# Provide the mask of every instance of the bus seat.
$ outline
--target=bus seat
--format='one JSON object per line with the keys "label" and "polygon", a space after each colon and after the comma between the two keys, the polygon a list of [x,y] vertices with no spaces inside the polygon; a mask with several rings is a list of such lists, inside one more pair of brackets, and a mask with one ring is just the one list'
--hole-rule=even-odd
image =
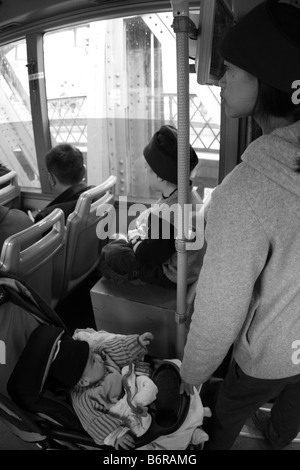
{"label": "bus seat", "polygon": [[[115,284],[103,276],[92,288],[90,292],[95,321],[98,330],[105,330],[113,333],[117,329],[120,334],[130,334],[134,333],[141,334],[147,331],[152,332],[154,337],[148,348],[149,354],[153,355],[161,359],[172,358],[178,358],[178,353],[176,349],[176,331],[177,325],[175,319],[177,300],[176,290],[166,289],[156,285],[145,284],[140,281],[131,281],[120,284]],[[187,316],[184,327],[185,341],[187,335],[194,303],[196,292],[197,280],[187,288],[187,308],[186,312]]]}
{"label": "bus seat", "polygon": [[106,243],[109,236],[114,214],[114,190],[117,180],[116,176],[112,175],[101,184],[82,193],[79,198],[73,212],[69,215],[66,225],[66,254],[63,291],[63,298],[67,295],[93,271],[94,271],[99,263],[102,246]]}
{"label": "bus seat", "polygon": [[15,234],[6,239],[2,248],[0,260],[0,271],[15,276],[24,281],[31,287],[54,308],[61,296],[65,259],[65,225],[64,214],[61,209],[56,208],[46,217],[39,222],[22,231]]}
{"label": "bus seat", "polygon": [[10,208],[20,208],[20,188],[18,184],[18,180],[17,175],[15,171],[10,171],[0,177],[0,205],[6,206]]}

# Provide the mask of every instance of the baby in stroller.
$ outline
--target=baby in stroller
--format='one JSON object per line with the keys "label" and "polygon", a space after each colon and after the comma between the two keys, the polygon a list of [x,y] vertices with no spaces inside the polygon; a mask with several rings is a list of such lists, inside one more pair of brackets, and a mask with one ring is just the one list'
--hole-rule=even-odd
{"label": "baby in stroller", "polygon": [[83,427],[97,444],[113,446],[117,449],[122,448],[126,449],[134,447],[134,436],[141,436],[149,429],[151,422],[151,417],[146,407],[156,399],[157,387],[150,378],[150,365],[143,361],[147,346],[152,338],[151,332],[140,335],[115,335],[104,332],[96,332],[91,329],[86,331],[75,331],[75,340],[66,338],[60,342],[49,372],[50,376],[68,389],[70,393],[73,407]]}
{"label": "baby in stroller", "polygon": [[[187,397],[189,401],[182,422],[178,421],[177,409],[181,399],[178,384],[172,381],[174,372],[180,364],[169,361],[159,361],[159,365],[145,361],[146,348],[152,338],[152,334],[147,332],[141,335],[120,335],[91,329],[79,330],[71,337],[59,328],[42,324],[32,332],[6,387],[11,397],[19,404],[28,402],[28,375],[38,355],[47,358],[47,367],[43,366],[44,388],[67,390],[72,406],[83,428],[98,446],[128,449],[134,448],[150,450],[165,449],[185,449],[191,443],[198,446],[209,438],[201,428],[204,416],[209,416],[209,410],[203,408],[199,394]],[[27,383],[23,380],[27,374]]]}

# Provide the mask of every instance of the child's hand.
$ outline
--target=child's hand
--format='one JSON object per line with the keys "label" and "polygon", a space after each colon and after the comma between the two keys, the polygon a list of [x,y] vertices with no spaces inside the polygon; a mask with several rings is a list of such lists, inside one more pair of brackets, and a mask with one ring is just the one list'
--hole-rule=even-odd
{"label": "child's hand", "polygon": [[145,348],[146,348],[148,344],[149,344],[152,339],[153,341],[153,337],[152,333],[148,332],[145,333],[139,336],[138,340],[140,345]]}
{"label": "child's hand", "polygon": [[120,447],[124,449],[128,450],[135,447],[135,443],[134,438],[129,434],[127,433],[116,439],[115,446],[116,450],[119,450]]}
{"label": "child's hand", "polygon": [[140,233],[138,229],[128,230],[128,236],[127,234],[128,240],[129,242],[134,245],[137,241],[138,240],[141,238]]}

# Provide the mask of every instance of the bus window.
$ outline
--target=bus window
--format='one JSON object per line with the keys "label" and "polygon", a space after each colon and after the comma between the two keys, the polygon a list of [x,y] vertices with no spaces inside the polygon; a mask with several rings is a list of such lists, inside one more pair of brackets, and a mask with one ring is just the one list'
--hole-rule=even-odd
{"label": "bus window", "polygon": [[39,188],[40,186],[32,125],[31,110],[29,95],[29,91],[27,63],[26,43],[25,39],[20,41],[11,43],[0,47],[0,65],[1,69],[0,80],[0,161],[8,167],[17,173],[20,186],[33,188],[31,187]]}
{"label": "bus window", "polygon": [[[140,198],[151,198],[157,195],[151,194],[146,177],[143,155],[143,148],[162,123],[177,125],[176,41],[172,25],[173,17],[171,12],[167,12],[92,22],[45,34],[44,38],[45,70],[48,111],[52,145],[67,141],[80,148],[86,158],[88,184],[98,184],[112,174],[118,177],[116,194]],[[220,105],[219,88],[197,85],[196,74],[190,74],[190,140],[200,158],[195,183],[202,197],[206,188],[214,188],[217,184],[220,141]]]}

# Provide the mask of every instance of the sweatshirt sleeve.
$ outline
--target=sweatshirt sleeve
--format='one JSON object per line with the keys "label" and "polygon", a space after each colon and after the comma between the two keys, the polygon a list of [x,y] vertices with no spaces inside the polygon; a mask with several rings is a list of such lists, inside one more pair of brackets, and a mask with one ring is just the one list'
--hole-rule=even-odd
{"label": "sweatshirt sleeve", "polygon": [[153,213],[150,213],[148,220],[148,224],[147,237],[138,241],[133,245],[133,249],[138,260],[142,263],[152,265],[156,265],[161,264],[169,259],[176,252],[175,239],[175,229],[173,224],[160,217]]}
{"label": "sweatshirt sleeve", "polygon": [[139,335],[118,336],[118,334],[116,338],[105,342],[103,348],[102,348],[109,356],[120,369],[128,364],[129,360],[142,360],[147,351],[140,345],[138,341]]}
{"label": "sweatshirt sleeve", "polygon": [[269,241],[260,223],[248,205],[237,192],[227,190],[219,186],[213,193],[205,234],[207,249],[201,271],[197,288],[194,311],[186,344],[181,369],[181,374],[184,381],[196,385],[203,383],[208,379],[222,362],[231,346],[239,334],[248,312],[255,283],[265,265],[269,250]]}
{"label": "sweatshirt sleeve", "polygon": [[123,420],[104,411],[97,401],[97,388],[86,389],[84,392],[74,390],[72,393],[72,403],[75,411],[83,427],[86,431],[94,440],[98,445],[103,445],[105,438],[111,433],[123,425]]}

